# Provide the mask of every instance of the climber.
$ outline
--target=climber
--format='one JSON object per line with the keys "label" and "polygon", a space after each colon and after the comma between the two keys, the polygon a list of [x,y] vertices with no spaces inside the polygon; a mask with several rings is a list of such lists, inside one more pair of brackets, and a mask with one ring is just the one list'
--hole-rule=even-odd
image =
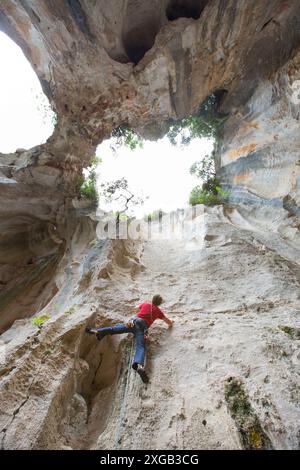
{"label": "climber", "polygon": [[106,335],[110,335],[128,333],[132,333],[135,337],[136,349],[134,359],[132,365],[133,369],[139,374],[144,383],[148,383],[149,379],[144,367],[145,353],[145,341],[148,336],[148,329],[156,319],[161,319],[170,327],[172,327],[174,321],[166,317],[166,316],[159,307],[163,302],[161,295],[154,295],[152,302],[147,302],[143,303],[134,309],[135,315],[128,320],[127,322],[118,324],[112,327],[105,327],[97,329],[93,329],[88,326],[85,331],[90,334],[95,334],[99,341],[103,339]]}

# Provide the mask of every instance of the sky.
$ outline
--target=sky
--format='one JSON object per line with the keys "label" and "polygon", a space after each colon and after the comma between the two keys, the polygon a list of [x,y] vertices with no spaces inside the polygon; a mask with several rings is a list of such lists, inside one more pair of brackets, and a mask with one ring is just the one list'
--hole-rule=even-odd
{"label": "sky", "polygon": [[[124,177],[128,180],[128,188],[137,196],[145,200],[143,205],[135,208],[135,215],[141,217],[154,211],[160,209],[166,212],[187,206],[190,190],[199,183],[199,179],[189,173],[189,169],[194,162],[202,159],[204,155],[213,151],[213,141],[206,139],[194,139],[189,146],[182,148],[171,145],[166,137],[155,142],[145,141],[142,149],[133,150],[122,146],[116,153],[111,148],[110,141],[104,141],[97,149],[96,153],[102,160],[98,168],[99,181],[110,181]],[[114,206],[106,208],[116,210]]]}
{"label": "sky", "polygon": [[[106,141],[97,147],[97,154],[103,159],[97,171],[99,176],[98,185],[102,182],[115,180],[123,177],[128,180],[129,189],[137,196],[144,199],[144,205],[135,207],[134,214],[140,217],[161,208],[165,212],[187,206],[190,190],[200,182],[189,173],[190,166],[212,150],[214,145],[210,139],[195,139],[189,146],[182,148],[172,146],[165,137],[157,142],[145,141],[142,149],[132,150],[123,147],[114,152],[111,148],[111,141]],[[0,84],[0,152],[5,153],[13,152],[19,148],[29,149],[34,146],[45,142],[53,133],[53,114],[47,99],[43,93],[39,80],[20,48],[4,34],[0,32],[0,59],[1,63]],[[100,203],[104,210],[117,210],[116,206],[109,206],[100,198]]]}
{"label": "sky", "polygon": [[0,32],[0,61],[1,65],[0,80],[0,152],[5,153],[13,152],[19,148],[29,149],[34,146],[45,142],[49,136],[53,133],[52,112],[45,113],[45,107],[49,107],[49,103],[43,92],[39,81],[29,62],[28,62],[20,48],[2,32]]}

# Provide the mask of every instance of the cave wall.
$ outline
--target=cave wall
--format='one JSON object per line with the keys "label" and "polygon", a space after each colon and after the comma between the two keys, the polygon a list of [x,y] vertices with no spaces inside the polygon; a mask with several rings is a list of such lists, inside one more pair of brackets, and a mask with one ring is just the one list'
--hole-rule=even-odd
{"label": "cave wall", "polygon": [[299,53],[291,60],[270,77],[260,82],[251,98],[228,119],[224,127],[223,142],[219,154],[219,176],[231,194],[231,200],[240,203],[282,206],[291,211],[292,215],[299,215],[299,140],[299,104],[297,104],[297,82],[299,85]]}
{"label": "cave wall", "polygon": [[[3,261],[1,272],[8,273],[16,267],[23,272],[34,259],[48,266],[49,257],[41,261],[42,254],[32,257],[28,241],[32,236],[32,228],[44,223],[45,228],[54,226],[60,243],[53,242],[59,259],[68,238],[65,232],[74,216],[73,199],[78,189],[78,177],[94,153],[97,144],[110,135],[113,128],[126,122],[146,138],[155,139],[165,134],[169,119],[182,118],[196,111],[204,99],[216,90],[226,90],[220,109],[229,116],[225,123],[216,158],[219,178],[229,196],[231,204],[251,203],[285,208],[293,218],[299,215],[299,170],[297,150],[299,123],[298,105],[292,102],[293,84],[299,78],[300,6],[297,0],[234,1],[170,0],[148,2],[141,0],[100,1],[94,2],[80,0],[42,2],[11,0],[2,0],[0,7],[0,29],[10,36],[22,49],[38,76],[45,92],[57,114],[58,120],[54,133],[47,143],[27,151],[20,149],[14,154],[1,156],[0,188],[2,204],[0,213]],[[20,254],[18,263],[6,263],[4,254],[8,237],[14,243],[24,245],[24,253]],[[11,287],[9,274],[2,274],[2,294],[9,294]],[[28,315],[37,310],[35,304],[28,308]]]}
{"label": "cave wall", "polygon": [[[65,253],[56,280],[59,289],[42,312],[49,312],[51,318],[40,328],[34,327],[28,319],[20,319],[0,337],[5,349],[5,360],[0,365],[0,439],[2,449],[203,449],[299,449],[299,301],[300,269],[294,258],[300,251],[281,241],[287,251],[281,252],[273,241],[278,235],[270,230],[249,225],[249,217],[242,219],[239,209],[218,207],[204,209],[194,218],[186,214],[187,236],[183,239],[160,238],[148,242],[125,240],[97,240],[93,223],[86,217],[81,220],[72,238],[69,251]],[[166,298],[164,309],[175,322],[171,331],[158,321],[151,328],[147,349],[147,368],[151,381],[146,387],[132,368],[133,346],[131,335],[119,335],[106,338],[100,342],[84,332],[86,326],[110,326],[129,318],[135,305],[157,290]]]}
{"label": "cave wall", "polygon": [[[236,384],[253,408],[252,420],[258,418],[269,439],[261,435],[261,442],[276,448],[299,448],[295,352],[297,337],[297,288],[299,281],[299,109],[292,99],[294,82],[299,79],[300,5],[297,0],[188,0],[147,1],[143,0],[96,1],[78,0],[37,2],[30,0],[2,0],[0,4],[0,28],[20,46],[37,74],[58,118],[54,134],[44,145],[6,155],[0,154],[0,281],[1,331],[7,350],[6,362],[1,369],[2,409],[1,416],[2,448],[135,448],[140,434],[151,431],[144,445],[158,447],[156,428],[165,430],[163,444],[176,448],[243,448],[239,434],[242,417],[231,416],[231,383]],[[122,319],[123,284],[129,306],[146,294],[134,277],[144,270],[139,245],[120,242],[106,244],[95,240],[95,223],[80,214],[76,200],[78,177],[94,153],[96,147],[118,124],[127,123],[146,138],[156,139],[164,134],[168,120],[185,117],[196,111],[205,98],[216,90],[227,90],[219,109],[227,114],[217,152],[218,177],[229,194],[230,203],[225,212],[221,208],[207,212],[207,243],[195,261],[187,252],[185,263],[195,271],[200,270],[198,282],[185,278],[187,271],[177,271],[185,281],[179,302],[172,297],[167,307],[195,311],[193,318],[186,319],[179,314],[176,320],[184,332],[183,337],[175,330],[176,342],[172,351],[177,382],[164,383],[172,365],[168,359],[168,342],[161,330],[156,329],[151,349],[151,364],[163,367],[149,393],[140,388],[128,365],[130,350],[126,340],[96,345],[83,335],[85,324],[111,324]],[[51,312],[51,320],[45,329],[35,330],[27,318],[39,311]],[[161,285],[161,277],[169,273],[155,273],[149,268],[146,280],[148,288]],[[190,359],[191,368],[182,366],[176,344],[184,340],[183,350]],[[196,397],[204,397],[195,408],[186,404],[185,399],[192,387]],[[189,324],[200,319],[199,334],[204,344],[199,345]],[[152,394],[164,397],[162,409],[156,410]],[[133,397],[139,406],[131,405],[131,419],[123,413]],[[155,349],[163,341],[162,364]],[[205,279],[215,280],[212,297]],[[234,271],[240,296],[232,290]],[[258,351],[262,361],[256,366],[253,348]],[[194,353],[205,349],[200,363]],[[141,415],[146,416],[145,423],[135,427]],[[198,312],[199,301],[204,298],[208,299]],[[191,298],[184,297],[187,286],[192,293]],[[231,326],[237,334],[232,343]],[[225,381],[227,385],[227,406],[224,391]],[[159,250],[167,256],[168,247]],[[242,265],[238,260],[243,254],[245,259]]]}
{"label": "cave wall", "polygon": [[[0,28],[19,44],[35,70],[46,94],[58,115],[58,123],[49,151],[56,163],[60,160],[69,162],[73,165],[88,160],[99,142],[110,135],[112,129],[125,121],[146,137],[154,139],[164,134],[167,120],[184,117],[196,111],[206,96],[219,89],[228,91],[221,110],[231,115],[225,127],[219,165],[227,168],[223,171],[224,183],[240,187],[231,177],[229,164],[242,165],[239,157],[249,156],[253,166],[259,156],[253,156],[254,151],[273,154],[276,147],[282,156],[283,139],[289,140],[288,131],[283,135],[282,125],[292,130],[298,126],[298,108],[290,100],[293,82],[298,79],[297,52],[300,43],[299,2],[277,0],[244,2],[212,0],[146,2],[136,0],[93,3],[79,0],[43,2],[2,0],[0,8]],[[274,136],[272,144],[263,139],[269,125]],[[266,197],[266,191],[252,188],[259,197]],[[265,160],[259,165],[265,168]],[[297,167],[292,170],[297,175]]]}

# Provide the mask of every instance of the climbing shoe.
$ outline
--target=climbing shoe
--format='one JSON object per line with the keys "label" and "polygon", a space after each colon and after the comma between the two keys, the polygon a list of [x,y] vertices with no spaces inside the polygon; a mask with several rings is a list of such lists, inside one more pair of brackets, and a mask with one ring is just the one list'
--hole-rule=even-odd
{"label": "climbing shoe", "polygon": [[139,374],[141,378],[144,383],[148,383],[149,381],[148,375],[147,374],[143,366],[139,365],[138,366],[136,370],[138,374]]}
{"label": "climbing shoe", "polygon": [[96,332],[96,338],[100,341],[104,338],[105,334],[100,332]]}
{"label": "climbing shoe", "polygon": [[99,332],[95,329],[88,327],[86,327],[85,332],[92,335],[96,335],[97,339],[100,341],[105,335],[103,333]]}

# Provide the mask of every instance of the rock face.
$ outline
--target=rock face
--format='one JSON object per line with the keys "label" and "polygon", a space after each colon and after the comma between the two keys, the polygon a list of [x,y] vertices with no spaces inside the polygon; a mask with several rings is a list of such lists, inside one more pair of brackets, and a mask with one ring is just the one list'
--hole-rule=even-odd
{"label": "rock face", "polygon": [[[110,241],[96,240],[88,245],[93,232],[83,224],[74,237],[68,260],[68,269],[61,275],[59,292],[46,307],[52,318],[39,330],[27,320],[18,320],[2,337],[6,347],[6,361],[3,367],[0,393],[2,406],[1,424],[3,448],[164,449],[299,448],[299,265],[274,251],[272,236],[268,241],[254,227],[250,230],[237,212],[219,207],[206,211],[191,222],[186,239],[137,241],[121,240]],[[166,298],[165,310],[175,321],[173,329],[169,330],[157,322],[151,331],[147,354],[147,367],[151,380],[148,386],[143,385],[131,366],[133,350],[131,335],[109,337],[100,342],[84,333],[85,325],[109,325],[121,322],[132,313],[131,308],[157,290]]]}
{"label": "rock face", "polygon": [[[112,2],[83,0],[36,2],[29,0],[2,0],[0,6],[0,28],[20,46],[32,65],[59,119],[54,134],[45,145],[0,156],[0,276],[1,382],[1,427],[3,448],[226,448],[299,448],[299,269],[300,259],[299,220],[299,147],[300,7],[298,0],[250,0],[246,2],[231,0],[121,0]],[[229,194],[229,206],[206,210],[204,215],[190,222],[190,236],[184,240],[96,240],[95,222],[81,213],[74,201],[82,166],[86,166],[99,142],[110,135],[113,128],[125,122],[146,137],[154,139],[164,134],[167,121],[192,114],[209,94],[222,90],[221,111],[228,114],[216,154],[219,178]],[[147,351],[151,383],[146,389],[130,369],[131,338],[109,338],[100,343],[84,334],[86,324],[113,324],[131,315],[131,307],[158,291],[166,298],[166,311],[176,320],[173,331],[156,324]],[[27,319],[37,312],[48,313],[51,317],[40,330]]]}

